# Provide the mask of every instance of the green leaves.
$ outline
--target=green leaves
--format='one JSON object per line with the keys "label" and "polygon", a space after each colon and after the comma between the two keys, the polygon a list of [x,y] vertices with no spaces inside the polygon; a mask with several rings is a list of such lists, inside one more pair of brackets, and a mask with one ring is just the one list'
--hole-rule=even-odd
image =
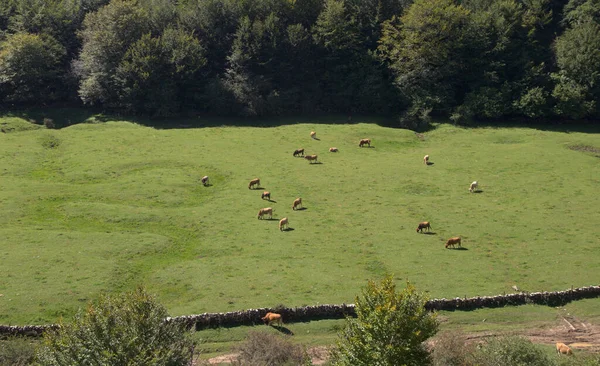
{"label": "green leaves", "polygon": [[373,281],[369,281],[361,296],[356,298],[356,307],[357,319],[348,318],[346,327],[339,335],[337,346],[332,353],[332,365],[425,365],[429,363],[429,353],[421,344],[427,339],[434,335],[437,331],[438,325],[435,314],[429,313],[424,307],[427,300],[425,296],[418,292],[409,282],[403,291],[397,292],[392,276],[388,276],[379,284]]}

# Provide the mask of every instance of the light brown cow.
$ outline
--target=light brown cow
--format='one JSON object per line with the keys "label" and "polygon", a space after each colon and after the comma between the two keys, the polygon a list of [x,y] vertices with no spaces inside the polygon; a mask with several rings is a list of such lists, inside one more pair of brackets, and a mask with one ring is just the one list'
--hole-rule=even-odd
{"label": "light brown cow", "polygon": [[478,187],[478,183],[479,182],[475,181],[470,184],[469,190],[472,194]]}
{"label": "light brown cow", "polygon": [[318,162],[317,159],[318,156],[316,155],[307,155],[303,157],[310,162],[312,164],[314,162]]}
{"label": "light brown cow", "polygon": [[329,147],[329,152],[338,152],[338,148],[336,147],[331,147],[330,149]]}
{"label": "light brown cow", "polygon": [[253,179],[249,182],[248,189],[252,189],[253,186],[258,187],[260,186],[260,179],[258,178],[254,178],[256,179]]}
{"label": "light brown cow", "polygon": [[310,136],[312,137],[310,138],[316,139],[316,133],[315,131],[311,131]]}
{"label": "light brown cow", "polygon": [[283,231],[285,229],[289,229],[289,221],[287,217],[285,217],[279,221],[279,227],[280,231]]}
{"label": "light brown cow", "polygon": [[425,155],[423,159],[425,165],[428,165],[429,159],[429,155]]}
{"label": "light brown cow", "polygon": [[557,343],[556,344],[556,349],[558,354],[571,355],[573,354],[571,348],[565,344],[560,342],[559,342]]}
{"label": "light brown cow", "polygon": [[461,246],[461,238],[459,237],[453,237],[449,239],[448,239],[445,245],[445,248],[447,248],[451,245],[454,248],[457,243],[460,248]]}
{"label": "light brown cow", "polygon": [[269,200],[271,199],[270,194],[270,192],[268,191],[264,191],[261,196],[261,199],[265,199],[265,198]]}
{"label": "light brown cow", "polygon": [[418,228],[415,230],[418,232],[423,232],[423,229],[427,229],[427,231],[431,231],[429,230],[431,229],[430,222],[422,222],[418,224]]}
{"label": "light brown cow", "polygon": [[209,177],[207,176],[203,176],[205,177],[202,177],[201,181],[204,186],[206,186],[209,182]]}
{"label": "light brown cow", "polygon": [[268,312],[265,316],[261,318],[266,325],[271,326],[273,323],[278,324],[281,326],[283,325],[282,317],[281,314],[274,313],[270,312]]}
{"label": "light brown cow", "polygon": [[369,139],[361,139],[359,143],[359,147],[363,147],[364,145],[368,145],[370,148],[371,144],[371,140]]}
{"label": "light brown cow", "polygon": [[293,201],[292,209],[295,210],[297,209],[297,206],[302,206],[302,199],[300,198],[298,198]]}
{"label": "light brown cow", "polygon": [[302,149],[296,149],[293,154],[294,158],[295,157],[299,155],[305,156],[304,155],[304,148],[300,148]]}
{"label": "light brown cow", "polygon": [[259,210],[258,215],[258,219],[262,219],[263,217],[264,216],[269,215],[269,218],[272,218],[273,209],[270,207],[266,208],[264,208]]}

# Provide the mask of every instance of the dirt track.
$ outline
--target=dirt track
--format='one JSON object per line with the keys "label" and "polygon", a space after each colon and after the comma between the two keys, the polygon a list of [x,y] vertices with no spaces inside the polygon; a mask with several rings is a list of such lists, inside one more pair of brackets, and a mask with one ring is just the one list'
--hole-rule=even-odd
{"label": "dirt track", "polygon": [[[561,342],[567,344],[576,352],[584,349],[588,352],[600,352],[600,325],[583,321],[571,315],[566,315],[561,317],[555,326],[548,328],[532,329],[528,329],[521,332],[511,332],[510,334],[522,335],[529,339],[534,343],[554,346],[555,342]],[[309,349],[308,351],[312,359],[314,365],[321,365],[325,363],[328,354],[327,347],[322,346]],[[488,338],[499,334],[492,332],[482,332],[474,334],[467,334],[466,339],[470,342],[480,342]],[[228,354],[209,359],[208,363],[214,365],[231,363],[235,358],[237,354]]]}

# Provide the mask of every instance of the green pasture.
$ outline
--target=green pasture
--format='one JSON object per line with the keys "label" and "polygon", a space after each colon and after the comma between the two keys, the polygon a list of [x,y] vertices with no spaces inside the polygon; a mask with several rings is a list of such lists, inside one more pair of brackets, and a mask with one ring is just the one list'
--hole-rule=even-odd
{"label": "green pasture", "polygon": [[[355,118],[356,124],[333,124],[326,120],[287,120],[265,123],[265,127],[225,127],[213,122],[194,121],[196,128],[160,129],[122,121],[78,124],[58,130],[31,128],[28,122],[8,116],[0,120],[9,132],[0,134],[0,324],[50,323],[70,314],[103,291],[124,291],[143,283],[167,307],[171,315],[232,311],[261,307],[351,303],[367,281],[392,272],[401,286],[407,279],[434,298],[493,295],[512,292],[513,284],[526,291],[549,291],[597,284],[600,273],[599,230],[600,137],[597,133],[552,131],[532,128],[462,128],[441,124],[420,136],[409,130],[382,127],[369,118]],[[310,154],[319,154],[319,165],[292,156],[293,150],[303,147]],[[444,250],[444,241],[451,236],[462,236],[464,250]],[[258,209],[271,206],[275,209],[274,220],[257,220]],[[428,220],[432,225],[432,235],[415,233],[418,222]],[[277,220],[288,216],[292,230],[280,233]],[[293,211],[290,206],[296,197],[302,197],[305,210]],[[262,189],[248,190],[248,180],[259,176]],[[360,138],[372,138],[373,148],[358,148]],[[477,179],[483,192],[472,194],[467,189]],[[263,189],[270,191],[273,202],[260,200]],[[200,178],[208,174],[212,186],[202,187]],[[428,153],[434,165],[424,166],[422,159]],[[310,131],[316,131],[319,141],[309,138]],[[334,145],[339,153],[327,152]]]}

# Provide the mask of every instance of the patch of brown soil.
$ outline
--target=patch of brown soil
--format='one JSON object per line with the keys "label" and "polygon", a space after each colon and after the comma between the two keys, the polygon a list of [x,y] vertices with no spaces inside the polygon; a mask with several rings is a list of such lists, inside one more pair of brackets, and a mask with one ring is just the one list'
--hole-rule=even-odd
{"label": "patch of brown soil", "polygon": [[592,147],[594,146],[584,145],[572,145],[568,147],[568,148],[575,151],[590,153],[596,156],[596,157],[600,157],[600,148]]}

